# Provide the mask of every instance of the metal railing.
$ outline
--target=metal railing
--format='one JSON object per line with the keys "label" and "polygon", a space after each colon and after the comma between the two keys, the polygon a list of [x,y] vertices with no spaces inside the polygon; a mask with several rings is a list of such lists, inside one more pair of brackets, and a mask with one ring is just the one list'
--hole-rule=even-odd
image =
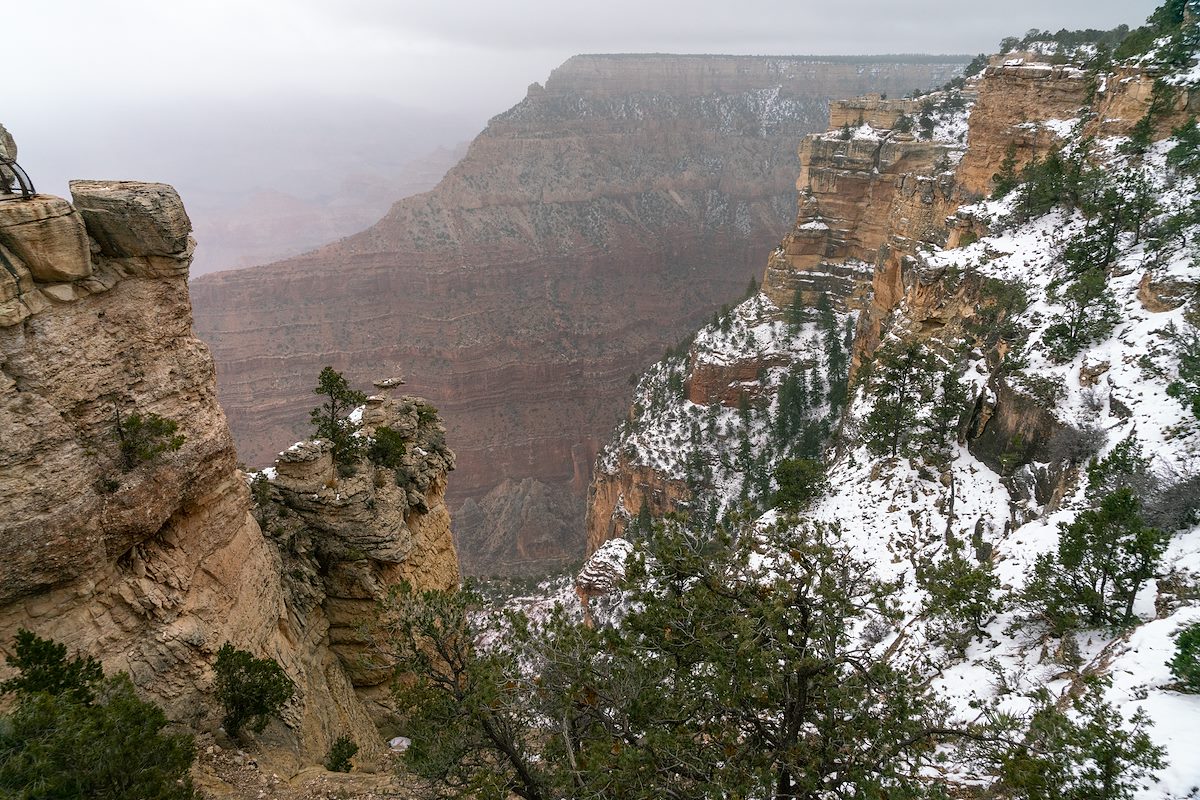
{"label": "metal railing", "polygon": [[[0,200],[23,199],[30,199],[36,195],[36,191],[32,182],[25,170],[13,159],[0,153]],[[14,182],[19,192],[14,191]]]}

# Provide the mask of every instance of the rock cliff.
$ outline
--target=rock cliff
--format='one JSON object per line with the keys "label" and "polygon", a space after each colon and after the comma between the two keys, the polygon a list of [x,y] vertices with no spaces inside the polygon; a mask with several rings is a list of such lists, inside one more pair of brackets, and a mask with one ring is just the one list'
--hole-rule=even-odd
{"label": "rock cliff", "polygon": [[369,644],[369,623],[390,588],[405,582],[417,589],[452,589],[460,582],[445,496],[447,473],[454,468],[454,454],[445,447],[445,430],[434,409],[421,398],[406,396],[394,400],[387,391],[370,397],[361,412],[362,436],[370,437],[382,426],[396,433],[404,451],[397,464],[381,465],[362,458],[350,474],[333,460],[332,445],[328,440],[301,441],[279,455],[273,467],[254,480],[255,513],[264,533],[281,554],[287,607],[295,630],[305,632],[313,649],[325,644],[336,654],[347,677],[361,696],[369,701],[377,721],[386,722],[387,691],[393,670]]}
{"label": "rock cliff", "polygon": [[[847,376],[851,381],[885,337],[932,342],[948,351],[972,336],[966,330],[988,303],[980,281],[929,263],[923,253],[964,245],[989,232],[987,220],[957,210],[989,193],[1005,159],[1012,157],[1016,170],[1074,138],[1124,136],[1150,111],[1158,70],[1124,66],[1102,81],[1077,66],[1050,63],[1033,52],[998,55],[962,91],[938,92],[913,101],[869,95],[830,103],[828,132],[807,136],[799,146],[798,212],[794,227],[768,257],[758,307],[743,306],[733,315],[734,331],[726,324],[706,327],[682,359],[667,359],[644,377],[633,412],[601,454],[588,495],[586,553],[624,531],[645,503],[653,515],[694,507],[693,490],[685,482],[687,453],[698,444],[695,433],[673,448],[663,437],[687,431],[687,419],[639,424],[637,410],[647,404],[647,392],[661,392],[664,375],[676,372],[686,401],[723,416],[748,399],[762,410],[779,403],[780,371],[825,358],[815,349],[803,354],[803,332],[794,324],[786,335],[760,327],[764,319],[812,318],[812,310],[822,299],[854,329]],[[1047,445],[1063,426],[1000,378],[971,423],[971,445],[978,457],[1001,471],[1001,460],[1048,461]],[[1183,86],[1154,115],[1153,136],[1160,139],[1195,112],[1200,94]],[[1165,310],[1179,306],[1181,286],[1160,284],[1163,297],[1151,289],[1151,272],[1146,272],[1139,295],[1145,307]],[[1061,473],[1042,470],[1029,487],[1045,504],[1060,490]],[[740,436],[766,441],[751,425],[744,434],[735,420],[719,437],[727,448]],[[911,132],[921,114],[929,116],[925,136]],[[1016,452],[1012,441],[1025,442]]]}
{"label": "rock cliff", "polygon": [[442,408],[460,460],[450,505],[463,505],[460,549],[467,572],[484,573],[537,569],[575,559],[582,546],[578,523],[594,455],[628,392],[626,380],[723,303],[734,300],[793,217],[794,144],[803,134],[823,128],[828,98],[870,91],[895,92],[943,82],[963,65],[958,58],[912,60],[656,56],[578,56],[566,62],[516,106],[495,118],[433,192],[401,201],[373,228],[304,256],[252,270],[201,277],[192,286],[199,335],[212,346],[219,368],[221,398],[245,460],[265,464],[276,442],[298,435],[309,401],[306,387],[327,362],[356,379],[367,379],[366,364],[401,363],[418,391]]}
{"label": "rock cliff", "polygon": [[[154,183],[73,181],[72,201],[50,196],[0,196],[0,577],[0,647],[8,648],[20,626],[100,658],[108,671],[127,670],[141,691],[163,705],[171,719],[198,728],[214,727],[222,714],[210,694],[214,653],[225,642],[278,659],[299,687],[296,696],[265,736],[307,763],[323,758],[332,739],[350,733],[370,760],[381,751],[363,682],[338,633],[368,618],[363,605],[380,586],[402,579],[452,586],[457,571],[442,494],[453,457],[446,449],[411,456],[412,487],[400,497],[386,488],[370,514],[363,480],[349,481],[346,501],[329,500],[324,483],[297,514],[306,521],[309,540],[331,541],[352,525],[361,553],[314,543],[326,572],[294,570],[300,530],[284,538],[264,534],[251,512],[251,498],[216,391],[214,364],[207,346],[193,335],[187,276],[194,244],[185,208],[172,187]],[[435,439],[436,415],[418,416],[419,402],[380,399],[363,413],[393,419],[419,442]],[[291,488],[304,483],[293,469]]]}
{"label": "rock cliff", "polygon": [[[714,529],[813,531],[869,563],[899,617],[863,641],[884,659],[920,672],[951,719],[977,720],[981,708],[1017,706],[1035,691],[1065,702],[1098,678],[1116,730],[1139,724],[1165,757],[1140,794],[1164,800],[1189,794],[1200,776],[1192,756],[1200,712],[1165,664],[1180,652],[1180,633],[1200,619],[1195,586],[1200,570],[1200,449],[1195,362],[1200,346],[1198,194],[1200,154],[1194,122],[1179,129],[1200,103],[1196,15],[1179,3],[1176,33],[1143,39],[1147,51],[1118,65],[1016,53],[999,56],[960,92],[909,102],[870,97],[834,104],[830,130],[800,145],[800,203],[795,228],[769,256],[762,291],[712,322],[640,377],[630,412],[599,456],[590,495],[587,544],[595,559],[576,579],[577,593],[591,607],[615,583],[597,580],[618,535],[635,547],[664,511],[686,512],[690,542],[721,542]],[[1135,532],[1161,542],[1109,623],[1084,605],[1114,589],[1107,576],[1089,583],[1080,561],[1105,557],[1112,530],[1102,511],[1117,497],[1131,502],[1128,548]],[[975,596],[988,608],[973,620],[945,613],[947,598],[964,585],[942,572],[955,558],[988,586]],[[770,533],[754,557],[772,565]],[[921,122],[914,137],[900,115]],[[972,771],[971,782],[989,780],[985,768]]]}

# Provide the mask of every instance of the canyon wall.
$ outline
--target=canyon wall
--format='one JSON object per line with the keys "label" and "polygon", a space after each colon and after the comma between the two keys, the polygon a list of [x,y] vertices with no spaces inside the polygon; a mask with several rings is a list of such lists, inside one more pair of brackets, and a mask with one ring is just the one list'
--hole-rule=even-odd
{"label": "canyon wall", "polygon": [[361,384],[382,364],[402,368],[412,387],[440,407],[460,458],[451,497],[464,569],[474,574],[531,571],[577,559],[583,548],[580,522],[593,459],[629,392],[627,379],[725,302],[733,302],[795,216],[795,145],[805,134],[824,127],[829,98],[875,91],[896,93],[946,81],[966,62],[957,58],[781,58],[654,56],[577,56],[558,68],[517,106],[496,117],[434,191],[398,202],[377,226],[311,253],[264,267],[201,277],[192,286],[199,335],[212,346],[219,368],[220,396],[245,461],[265,464],[277,442],[304,436],[316,374],[328,363]]}
{"label": "canyon wall", "polygon": [[[799,209],[793,228],[769,254],[760,290],[780,318],[795,304],[811,309],[824,298],[839,313],[853,314],[855,329],[849,369],[851,379],[888,334],[951,348],[981,303],[979,281],[948,276],[944,267],[927,267],[923,252],[956,247],[988,233],[987,223],[957,209],[993,192],[993,176],[1011,153],[1017,169],[1060,145],[1077,124],[1084,135],[1127,135],[1150,108],[1155,74],[1126,67],[1099,87],[1078,67],[1050,64],[1030,53],[998,55],[949,105],[943,92],[916,101],[865,96],[831,103],[828,132],[807,136],[799,146]],[[645,462],[645,455],[620,446],[635,437],[619,432],[601,456],[589,492],[585,543],[589,554],[625,529],[644,503],[655,513],[687,509],[690,497],[679,475]],[[688,353],[683,381],[688,401],[734,408],[743,396],[752,398],[768,388],[760,379],[780,360],[752,349],[723,353],[716,361],[693,345]],[[1034,441],[1048,441],[1047,425],[1018,403],[1019,396],[1001,384],[994,387],[995,400],[980,409],[970,443],[980,459],[998,464],[1002,447],[1019,425],[1028,424],[1042,433]],[[1198,93],[1179,88],[1155,118],[1155,137],[1163,137],[1197,108]],[[916,117],[924,103],[938,108],[929,138],[896,129],[901,116]]]}
{"label": "canyon wall", "polygon": [[[187,274],[195,244],[183,205],[172,187],[155,183],[72,181],[72,198],[0,196],[0,648],[7,652],[21,627],[101,659],[107,671],[122,670],[175,721],[199,729],[215,727],[222,713],[211,693],[214,655],[224,642],[277,659],[296,683],[297,694],[264,737],[310,764],[324,757],[331,742],[343,733],[355,737],[369,761],[379,755],[377,681],[362,680],[339,632],[371,619],[364,606],[390,584],[406,578],[419,585],[456,585],[457,569],[442,494],[454,457],[444,448],[412,463],[413,492],[380,496],[353,535],[373,535],[373,548],[334,547],[351,534],[327,523],[320,547],[294,547],[300,536],[265,535],[251,512],[251,494],[217,397],[214,364],[208,348],[192,334]],[[435,414],[416,425],[417,400],[396,412],[383,397],[366,412],[391,415],[414,446],[440,432]],[[307,504],[318,509],[328,496],[359,498],[362,482],[323,475]],[[322,516],[309,508],[308,528],[319,529]]]}

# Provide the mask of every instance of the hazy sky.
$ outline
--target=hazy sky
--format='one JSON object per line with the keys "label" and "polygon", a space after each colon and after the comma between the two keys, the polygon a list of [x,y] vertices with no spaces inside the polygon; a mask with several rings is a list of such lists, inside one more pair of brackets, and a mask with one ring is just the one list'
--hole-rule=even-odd
{"label": "hazy sky", "polygon": [[65,104],[100,105],[194,96],[251,97],[274,94],[366,95],[405,105],[482,114],[499,112],[520,98],[527,83],[543,80],[553,67],[577,52],[707,52],[785,54],[831,54],[909,52],[966,53],[992,51],[1000,38],[1031,28],[1098,27],[1140,23],[1156,4],[1153,0],[911,0],[902,3],[879,0],[669,0],[440,0],[58,0],[4,4],[6,96],[8,106],[65,110]]}
{"label": "hazy sky", "polygon": [[1142,23],[1156,0],[912,0],[902,3],[877,0],[483,0],[11,0],[4,3],[5,57],[0,121],[16,136],[21,161],[41,191],[65,195],[69,177],[168,181],[179,189],[197,223],[212,215],[236,215],[255,192],[284,192],[320,203],[337,203],[357,175],[398,185],[406,163],[438,147],[471,139],[492,116],[519,102],[528,87],[576,52],[635,52],[786,54],[991,53],[1001,38],[1032,28],[1097,27]]}

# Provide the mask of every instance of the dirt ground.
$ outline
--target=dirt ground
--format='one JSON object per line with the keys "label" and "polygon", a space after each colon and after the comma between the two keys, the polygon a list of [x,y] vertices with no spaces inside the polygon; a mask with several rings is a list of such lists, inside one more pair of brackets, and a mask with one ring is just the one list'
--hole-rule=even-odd
{"label": "dirt ground", "polygon": [[356,770],[349,773],[332,773],[319,766],[302,766],[290,753],[268,750],[242,750],[232,746],[222,746],[211,735],[200,735],[196,741],[198,753],[192,772],[195,784],[207,800],[383,800],[387,798],[417,798],[410,781],[397,776],[398,757],[392,755],[378,771],[368,772]]}

